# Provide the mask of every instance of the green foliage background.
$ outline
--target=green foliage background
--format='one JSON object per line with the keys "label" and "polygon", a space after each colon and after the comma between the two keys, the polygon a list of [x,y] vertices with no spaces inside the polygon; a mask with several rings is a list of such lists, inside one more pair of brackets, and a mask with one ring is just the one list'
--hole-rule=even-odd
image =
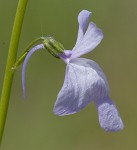
{"label": "green foliage background", "polygon": [[[44,35],[49,35],[53,36],[64,45],[65,49],[72,49],[75,43],[78,28],[77,17],[78,14],[83,8],[93,12],[91,19],[93,21],[104,31],[104,38],[100,45],[92,52],[84,56],[97,62],[103,69],[108,79],[111,93],[111,97],[115,102],[121,114],[125,127],[123,131],[115,133],[107,133],[102,130],[99,125],[96,110],[93,103],[80,112],[76,114],[64,117],[55,116],[52,111],[56,97],[64,81],[65,65],[62,61],[54,58],[45,51],[35,53],[31,58],[27,67],[26,82],[27,80],[27,96],[25,100],[23,99],[21,83],[21,66],[16,72],[14,79],[9,107],[8,115],[1,149],[4,150],[93,150],[137,150],[137,91],[137,19],[137,0],[117,0],[113,1],[109,0],[39,0],[29,0],[23,26],[18,54],[18,57],[23,50],[34,38]],[[0,90],[1,92],[3,78],[12,26],[17,5],[17,0],[8,1],[0,0]]]}

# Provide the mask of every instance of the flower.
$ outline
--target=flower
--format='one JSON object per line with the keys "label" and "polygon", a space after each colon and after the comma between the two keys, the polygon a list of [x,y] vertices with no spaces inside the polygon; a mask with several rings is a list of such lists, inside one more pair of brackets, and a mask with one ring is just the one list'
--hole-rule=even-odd
{"label": "flower", "polygon": [[[58,95],[53,110],[56,115],[63,116],[73,114],[78,112],[91,103],[93,100],[98,111],[98,114],[100,125],[105,131],[116,131],[123,130],[124,126],[118,111],[113,101],[110,99],[108,82],[105,75],[102,70],[97,63],[92,60],[87,59],[83,58],[78,58],[81,56],[91,51],[100,43],[103,38],[103,34],[101,30],[92,22],[89,23],[88,28],[87,26],[89,18],[92,13],[86,10],[84,10],[79,13],[78,19],[79,27],[77,39],[75,46],[72,50],[64,50],[64,46],[51,37],[41,37],[34,41],[38,41],[43,40],[42,44],[36,45],[30,50],[25,51],[17,62],[17,67],[24,59],[22,70],[22,82],[24,97],[26,93],[25,90],[25,78],[26,66],[28,61],[30,57],[35,51],[40,50],[45,48],[55,57],[60,58],[67,64],[66,69],[65,80],[63,86]],[[28,47],[30,48],[30,44]],[[31,42],[34,43],[36,42]]]}
{"label": "flower", "polygon": [[86,28],[91,12],[87,11],[88,10],[84,10],[79,13],[78,18],[79,27],[77,39],[76,43],[74,47],[71,51],[69,50],[64,50],[64,54],[60,54],[60,58],[67,64],[66,69],[65,80],[63,86],[58,95],[53,110],[55,114],[61,116],[73,114],[77,112],[78,112],[92,102],[93,100],[98,111],[100,126],[106,130],[104,131],[117,131],[122,130],[124,126],[118,111],[114,103],[110,98],[109,93],[109,88],[107,80],[105,75],[102,70],[97,63],[91,60],[83,58],[78,58],[82,55],[87,53],[91,51],[100,43],[103,38],[103,34],[101,30],[92,22],[90,22],[86,31]]}

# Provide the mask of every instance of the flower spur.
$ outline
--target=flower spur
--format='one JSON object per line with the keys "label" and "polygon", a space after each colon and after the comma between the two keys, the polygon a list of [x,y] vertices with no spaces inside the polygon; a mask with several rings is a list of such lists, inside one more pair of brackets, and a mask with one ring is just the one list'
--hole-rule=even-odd
{"label": "flower spur", "polygon": [[[107,80],[105,75],[102,70],[97,63],[91,60],[83,58],[78,58],[81,56],[91,51],[100,43],[103,38],[103,34],[101,30],[92,22],[89,23],[88,28],[87,26],[89,18],[92,13],[86,10],[84,10],[79,13],[78,19],[79,27],[77,39],[75,46],[72,50],[65,50],[57,55],[67,64],[65,78],[63,86],[58,95],[53,110],[55,114],[61,116],[73,114],[78,112],[89,104],[90,104],[93,100],[98,111],[100,126],[106,131],[117,131],[122,130],[124,126],[118,111],[114,103],[110,98],[109,93],[109,88]],[[27,63],[29,58],[33,52],[30,50],[25,59],[23,64],[22,75],[23,90],[25,91],[25,72]],[[34,52],[35,51],[44,48],[44,44],[40,44],[40,47],[36,46],[32,48]]]}

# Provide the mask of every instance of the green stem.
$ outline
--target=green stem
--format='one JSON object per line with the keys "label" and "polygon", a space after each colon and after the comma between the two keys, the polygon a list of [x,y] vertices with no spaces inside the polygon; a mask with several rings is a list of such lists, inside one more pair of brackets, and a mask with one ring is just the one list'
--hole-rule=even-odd
{"label": "green stem", "polygon": [[19,0],[18,4],[15,18],[12,32],[8,55],[6,68],[5,73],[3,87],[1,96],[0,107],[0,144],[1,144],[4,128],[6,120],[6,119],[8,108],[9,101],[11,88],[14,74],[15,70],[12,70],[12,68],[14,65],[16,61],[16,57],[17,53],[19,40],[22,26],[23,22],[24,15],[25,13],[26,7],[28,0]]}
{"label": "green stem", "polygon": [[30,50],[32,46],[35,46],[33,45],[39,42],[41,42],[46,38],[44,37],[39,37],[37,38],[30,43],[25,49],[24,51],[16,62],[14,66],[13,65],[13,69],[17,69],[17,68],[24,60],[26,56]]}

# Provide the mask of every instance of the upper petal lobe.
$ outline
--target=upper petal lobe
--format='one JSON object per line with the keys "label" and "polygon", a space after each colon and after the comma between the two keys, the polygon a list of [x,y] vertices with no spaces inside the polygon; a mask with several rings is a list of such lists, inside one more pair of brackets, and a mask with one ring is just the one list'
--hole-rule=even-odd
{"label": "upper petal lobe", "polygon": [[86,27],[90,16],[92,13],[86,10],[82,10],[79,14],[78,16],[78,20],[79,26],[77,40],[75,46],[79,43],[80,43],[80,42],[82,39],[85,32]]}
{"label": "upper petal lobe", "polygon": [[79,57],[82,55],[87,53],[91,51],[100,43],[103,38],[103,34],[101,29],[99,29],[92,21],[89,25],[87,30],[82,39],[76,46],[76,47],[73,48],[71,58],[72,59]]}

